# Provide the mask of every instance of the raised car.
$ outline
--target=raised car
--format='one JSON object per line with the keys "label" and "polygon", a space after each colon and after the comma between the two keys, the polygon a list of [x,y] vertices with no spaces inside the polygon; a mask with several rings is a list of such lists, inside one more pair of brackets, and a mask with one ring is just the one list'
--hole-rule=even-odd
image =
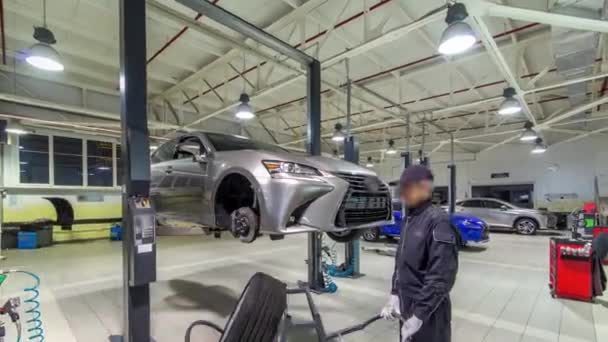
{"label": "raised car", "polygon": [[152,162],[151,198],[160,224],[183,223],[200,226],[217,234],[226,229],[244,242],[251,242],[261,234],[268,234],[273,239],[279,239],[287,234],[309,232],[325,232],[334,240],[342,242],[359,238],[363,229],[387,224],[392,221],[391,199],[388,186],[378,178],[374,172],[355,164],[338,159],[294,153],[277,146],[256,141],[244,137],[217,133],[193,132],[163,143],[151,156]]}

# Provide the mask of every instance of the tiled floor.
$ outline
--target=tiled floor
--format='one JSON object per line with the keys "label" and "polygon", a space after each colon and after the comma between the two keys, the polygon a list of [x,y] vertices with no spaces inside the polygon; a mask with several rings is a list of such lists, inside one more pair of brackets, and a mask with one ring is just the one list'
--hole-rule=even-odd
{"label": "tiled floor", "polygon": [[[552,299],[547,286],[548,236],[525,237],[509,234],[493,234],[490,244],[473,247],[461,253],[458,280],[452,292],[453,310],[453,341],[472,342],[483,341],[568,342],[587,341],[608,342],[608,295],[597,299],[595,304]],[[275,243],[263,238],[248,246],[230,238],[218,240],[203,236],[160,237],[158,257],[158,281],[151,288],[153,335],[158,342],[182,340],[188,323],[197,319],[208,319],[223,324],[244,285],[252,274],[258,271],[266,272],[292,284],[306,276],[306,236],[293,236]],[[8,259],[2,263],[2,268],[18,266],[38,272],[43,278],[42,299],[47,341],[81,342],[107,341],[107,335],[119,333],[121,329],[121,267],[120,244],[104,241],[87,243],[67,244],[34,251],[4,251]],[[339,292],[314,297],[328,330],[335,330],[356,323],[376,314],[387,298],[393,262],[392,258],[363,251],[360,269],[367,275],[358,280],[337,280]],[[397,327],[391,322],[378,322],[365,331],[345,337],[343,341],[397,341]],[[290,311],[295,317],[306,318],[307,308],[302,297],[289,297]],[[1,295],[4,299],[26,284],[26,278],[16,277],[3,286]],[[196,341],[216,341],[212,332],[196,331]],[[308,333],[302,331],[289,341],[315,341]]]}

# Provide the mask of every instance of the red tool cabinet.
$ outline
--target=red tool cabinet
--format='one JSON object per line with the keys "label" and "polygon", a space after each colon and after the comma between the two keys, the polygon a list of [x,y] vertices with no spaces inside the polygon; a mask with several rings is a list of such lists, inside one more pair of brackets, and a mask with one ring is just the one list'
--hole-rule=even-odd
{"label": "red tool cabinet", "polygon": [[576,249],[583,248],[588,241],[575,240],[562,238],[552,238],[550,241],[550,265],[549,286],[554,297],[574,299],[584,301],[591,301],[593,297],[592,270],[592,261],[590,256],[574,255],[565,254],[561,247]]}

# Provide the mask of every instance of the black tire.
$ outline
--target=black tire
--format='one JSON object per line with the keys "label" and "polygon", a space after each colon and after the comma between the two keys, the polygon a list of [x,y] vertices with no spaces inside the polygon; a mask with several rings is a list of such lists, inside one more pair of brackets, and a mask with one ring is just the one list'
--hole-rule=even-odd
{"label": "black tire", "polygon": [[514,228],[518,234],[525,235],[534,235],[540,226],[538,224],[534,219],[526,217],[525,217],[517,219],[514,224]]}
{"label": "black tire", "polygon": [[380,237],[380,229],[377,227],[373,228],[371,228],[363,230],[362,238],[366,241],[371,242],[375,242],[379,241]]}
{"label": "black tire", "polygon": [[[250,243],[254,241],[259,234],[259,218],[257,214],[251,208],[247,207],[243,207],[236,210],[232,213],[232,219],[231,230],[235,236],[239,238],[242,242],[246,243]],[[237,232],[238,226],[237,221],[245,222],[243,223],[247,228],[245,232]]]}
{"label": "black tire", "polygon": [[363,235],[364,229],[355,229],[351,230],[347,230],[342,232],[327,232],[326,234],[333,240],[337,242],[344,243],[352,241],[358,239]]}
{"label": "black tire", "polygon": [[[237,304],[226,325],[221,341],[226,342],[272,342],[276,340],[278,330],[287,306],[287,302],[286,285],[274,278],[262,273],[258,273],[253,276],[244,290]],[[187,335],[186,341],[190,341],[190,336]]]}

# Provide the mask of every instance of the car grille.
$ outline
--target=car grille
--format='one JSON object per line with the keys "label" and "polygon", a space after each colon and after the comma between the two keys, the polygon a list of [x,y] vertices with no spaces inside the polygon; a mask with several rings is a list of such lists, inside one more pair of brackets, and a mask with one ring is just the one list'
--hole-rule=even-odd
{"label": "car grille", "polygon": [[335,219],[335,225],[339,227],[344,227],[360,225],[371,223],[379,221],[390,220],[391,216],[391,200],[388,187],[377,177],[364,175],[356,175],[345,173],[335,173],[336,176],[348,182],[349,187]]}

